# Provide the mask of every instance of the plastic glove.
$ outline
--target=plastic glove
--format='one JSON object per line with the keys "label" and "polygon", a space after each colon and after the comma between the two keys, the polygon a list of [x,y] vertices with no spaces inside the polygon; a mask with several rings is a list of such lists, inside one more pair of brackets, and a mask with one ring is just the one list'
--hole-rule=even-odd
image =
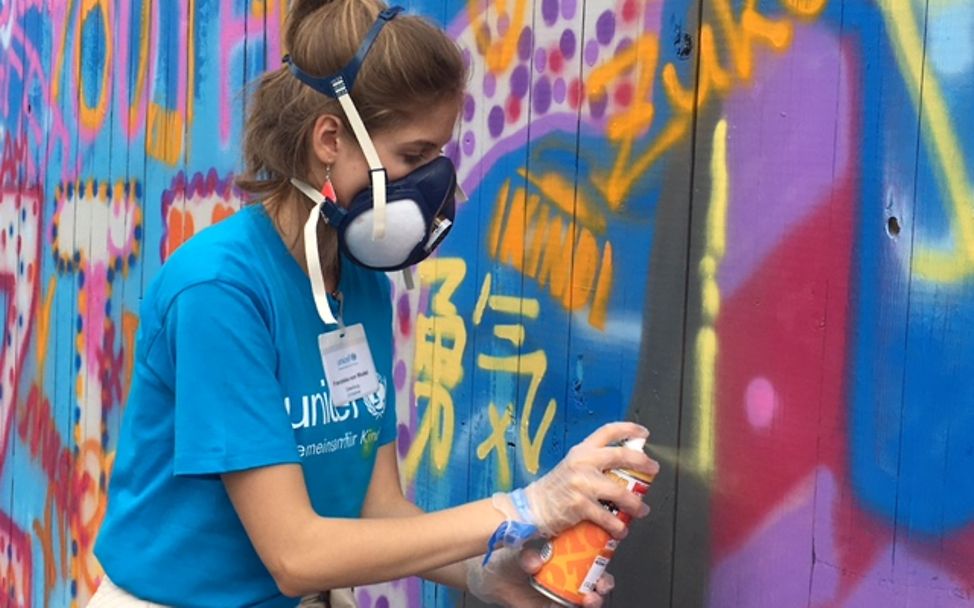
{"label": "plastic glove", "polygon": [[649,436],[646,427],[630,422],[616,422],[602,426],[583,441],[570,449],[565,458],[552,470],[526,487],[522,492],[531,518],[522,517],[524,504],[520,511],[516,508],[511,494],[499,493],[494,495],[492,504],[510,520],[534,524],[543,536],[551,537],[583,520],[590,520],[617,538],[623,538],[628,530],[626,524],[600,504],[600,500],[612,502],[621,510],[636,518],[646,517],[650,509],[639,497],[605,475],[604,471],[616,468],[630,469],[648,475],[657,475],[660,465],[643,453],[614,445],[626,439]]}
{"label": "plastic glove", "polygon": [[[543,564],[540,554],[535,549],[526,549],[519,551],[508,548],[497,550],[485,567],[481,558],[477,557],[467,561],[467,581],[468,591],[482,601],[511,608],[557,608],[556,604],[530,586],[530,576],[539,570]],[[599,580],[596,586],[596,593],[587,593],[583,603],[584,608],[601,608],[604,597],[614,588],[614,579],[611,574],[605,573]]]}

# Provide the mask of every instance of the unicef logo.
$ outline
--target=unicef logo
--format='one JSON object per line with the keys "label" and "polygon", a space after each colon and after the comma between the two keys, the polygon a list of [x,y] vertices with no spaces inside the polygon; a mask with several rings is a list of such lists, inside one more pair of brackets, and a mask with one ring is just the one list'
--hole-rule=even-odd
{"label": "unicef logo", "polygon": [[386,406],[386,381],[384,377],[380,375],[378,377],[379,382],[378,389],[375,393],[368,395],[363,398],[365,405],[370,414],[377,418],[381,418],[384,414]]}

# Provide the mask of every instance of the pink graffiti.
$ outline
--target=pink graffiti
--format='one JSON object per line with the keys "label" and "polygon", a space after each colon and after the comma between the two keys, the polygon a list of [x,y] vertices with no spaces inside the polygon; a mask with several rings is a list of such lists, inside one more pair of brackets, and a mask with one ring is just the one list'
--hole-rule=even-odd
{"label": "pink graffiti", "polygon": [[[116,356],[111,345],[105,353],[105,335],[114,335],[114,326],[107,307],[116,278],[124,275],[136,264],[142,237],[142,221],[138,184],[121,182],[112,184],[87,181],[58,186],[55,195],[56,209],[52,223],[52,250],[59,272],[76,274],[79,288],[78,307],[79,366],[78,373],[82,381],[77,390],[80,409],[94,423],[82,426],[88,429],[99,429],[101,414],[113,404],[104,402],[106,372],[105,365],[111,365]],[[74,236],[80,234],[86,237],[79,241]]]}
{"label": "pink graffiti", "polygon": [[24,184],[18,176],[26,162],[27,150],[25,141],[14,141],[8,135],[4,140],[2,160],[0,160],[0,291],[6,296],[7,314],[4,320],[4,336],[0,353],[0,454],[5,454],[21,374],[28,349],[36,303],[39,293],[39,267],[42,196],[40,185]]}
{"label": "pink graffiti", "polygon": [[3,592],[4,601],[3,606],[10,608],[25,608],[33,605],[31,600],[32,580],[32,562],[30,537],[21,530],[6,513],[0,512],[0,588]]}
{"label": "pink graffiti", "polygon": [[[159,36],[149,33],[149,26],[157,21],[157,3],[151,3],[149,19],[150,24],[139,24],[139,36],[148,35],[148,57],[136,56],[135,60],[140,67],[144,66],[146,77],[145,83],[140,90],[129,92],[129,78],[119,78],[116,83],[119,100],[131,100],[126,114],[120,122],[126,137],[130,141],[144,128],[147,112],[150,84],[155,82],[156,63],[148,58],[157,57]],[[130,66],[132,59],[130,53],[134,32],[128,27],[117,28],[118,36],[118,66]],[[119,8],[118,21],[127,24],[132,23],[131,2],[121,2]]]}
{"label": "pink graffiti", "polygon": [[225,76],[220,79],[220,88],[219,107],[224,109],[220,114],[219,128],[221,145],[226,145],[229,141],[231,134],[231,113],[226,110],[232,106],[229,77],[230,71],[229,65],[231,58],[245,38],[245,18],[241,18],[234,15],[234,0],[221,0],[221,8],[222,22],[219,59],[219,73]]}

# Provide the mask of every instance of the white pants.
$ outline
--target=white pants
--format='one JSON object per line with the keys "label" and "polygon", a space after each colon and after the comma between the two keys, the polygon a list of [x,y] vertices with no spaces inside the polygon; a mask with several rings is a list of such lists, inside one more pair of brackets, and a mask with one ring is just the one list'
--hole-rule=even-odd
{"label": "white pants", "polygon": [[[96,592],[87,605],[87,608],[171,608],[163,605],[139,599],[118,587],[105,575]],[[300,608],[356,608],[353,590],[349,589],[338,589],[325,594],[318,594],[304,597],[299,604]]]}
{"label": "white pants", "polygon": [[104,576],[97,590],[87,605],[88,608],[168,608],[162,605],[151,602],[138,599],[115,585],[107,576]]}

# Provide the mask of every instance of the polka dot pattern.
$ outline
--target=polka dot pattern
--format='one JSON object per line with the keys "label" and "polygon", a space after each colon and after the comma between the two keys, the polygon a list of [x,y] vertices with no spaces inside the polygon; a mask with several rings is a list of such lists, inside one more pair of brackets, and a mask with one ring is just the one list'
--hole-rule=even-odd
{"label": "polka dot pattern", "polygon": [[529,124],[542,120],[547,127],[532,129],[533,134],[542,134],[563,120],[565,129],[576,129],[578,120],[604,125],[608,118],[623,111],[634,102],[636,70],[624,70],[609,83],[606,91],[593,92],[591,96],[585,91],[584,80],[592,71],[609,62],[630,47],[638,37],[660,27],[660,23],[650,23],[650,14],[659,20],[659,12],[646,3],[630,0],[612,3],[611,9],[600,3],[584,5],[577,0],[540,0],[526,5],[522,16],[510,12],[514,9],[485,11],[472,16],[468,27],[460,33],[458,41],[465,52],[474,88],[463,103],[461,114],[463,125],[454,147],[459,155],[458,176],[465,187],[473,186],[465,178],[480,179],[485,168],[480,163],[490,163],[496,144],[523,132]]}

